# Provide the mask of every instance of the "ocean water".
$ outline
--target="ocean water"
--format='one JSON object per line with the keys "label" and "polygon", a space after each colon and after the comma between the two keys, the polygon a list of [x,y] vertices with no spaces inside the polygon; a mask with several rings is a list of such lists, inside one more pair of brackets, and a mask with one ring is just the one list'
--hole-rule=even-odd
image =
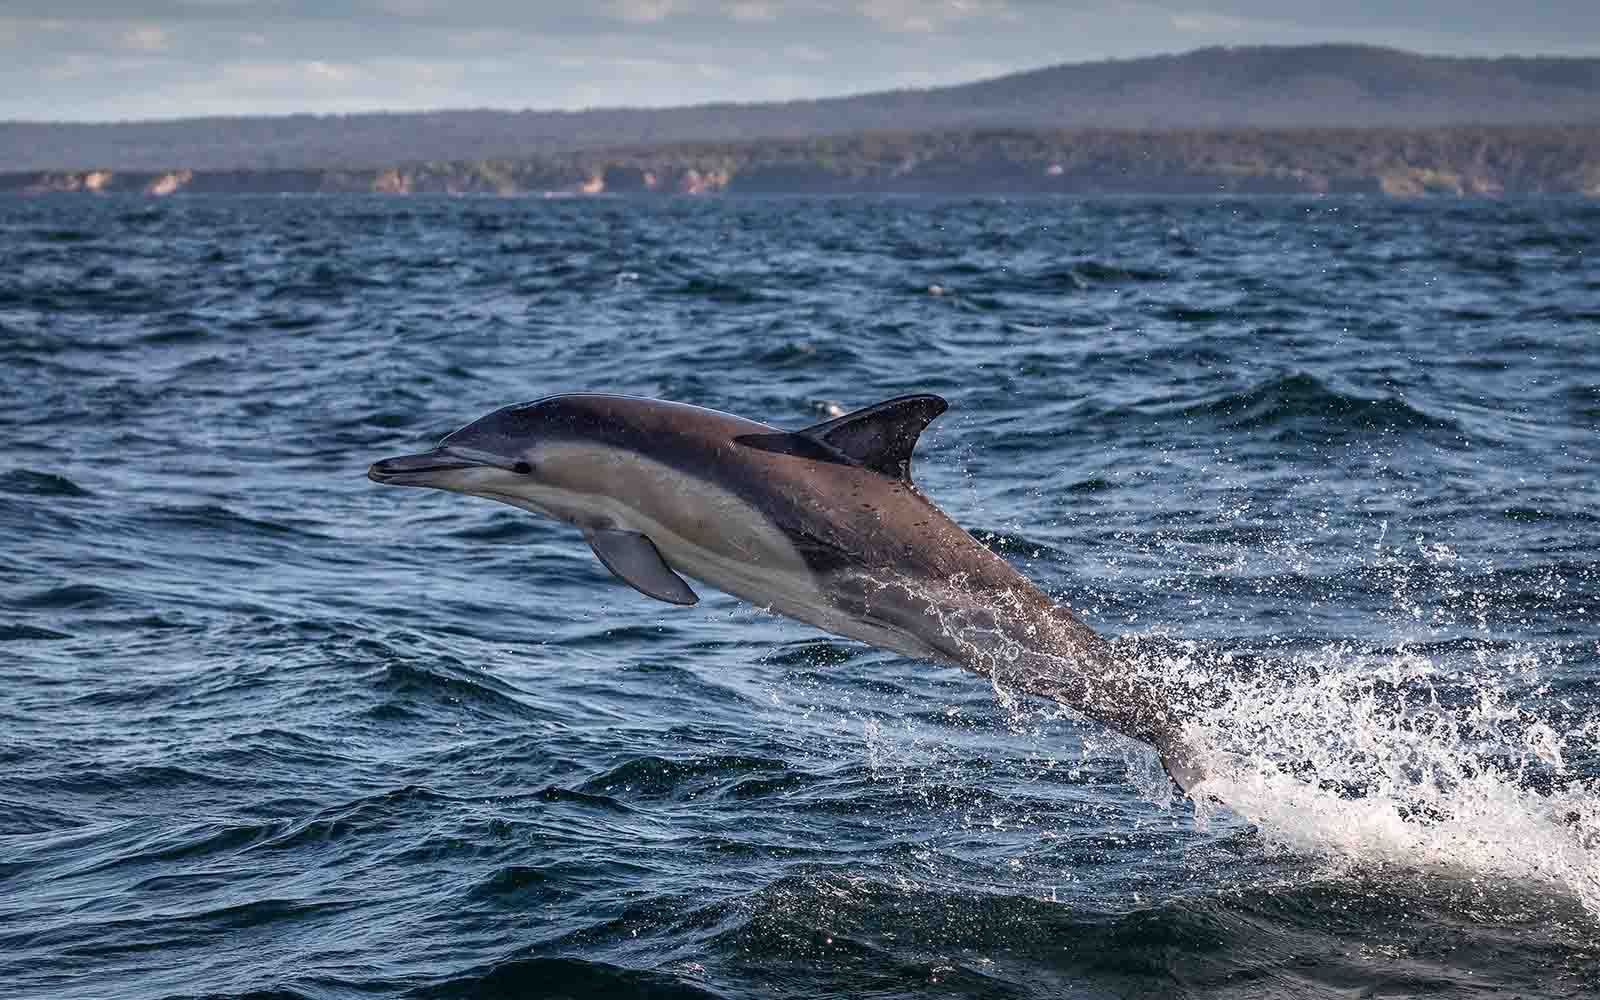
{"label": "ocean water", "polygon": [[[0,982],[7,997],[1446,997],[1591,995],[1600,966],[1600,209],[1581,201],[1417,202],[1288,199],[540,201],[198,198],[0,201]],[[1189,727],[1218,769],[1204,802],[1175,800],[1148,750],[972,675],[876,651],[765,614],[704,588],[694,609],[655,603],[611,580],[573,529],[484,501],[368,483],[368,462],[417,449],[499,405],[580,388],[670,397],[796,428],[902,392],[939,392],[952,404],[919,445],[916,479],[944,509],[1152,671],[1210,692]]]}

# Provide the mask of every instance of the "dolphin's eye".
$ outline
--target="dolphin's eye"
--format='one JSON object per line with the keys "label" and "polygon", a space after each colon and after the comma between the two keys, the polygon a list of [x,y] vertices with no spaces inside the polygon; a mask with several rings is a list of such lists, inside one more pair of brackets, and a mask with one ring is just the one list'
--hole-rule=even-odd
{"label": "dolphin's eye", "polygon": [[518,461],[512,468],[515,473],[525,475],[531,473],[532,467],[527,461]]}

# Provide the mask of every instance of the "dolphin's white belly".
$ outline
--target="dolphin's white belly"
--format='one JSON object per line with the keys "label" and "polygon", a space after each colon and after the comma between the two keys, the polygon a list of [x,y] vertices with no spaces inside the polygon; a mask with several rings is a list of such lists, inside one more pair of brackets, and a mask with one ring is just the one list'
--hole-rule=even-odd
{"label": "dolphin's white belly", "polygon": [[[923,611],[894,607],[868,618],[846,610],[858,603],[841,600],[840,587],[862,591],[864,573],[817,576],[790,539],[763,511],[711,479],[690,476],[666,464],[635,453],[575,444],[561,447],[560,461],[567,468],[585,471],[562,485],[520,483],[516,492],[478,487],[471,492],[589,528],[615,528],[646,535],[671,569],[752,604],[830,632],[916,658],[950,660],[935,644],[916,635],[918,630],[938,627]],[[894,567],[861,567],[876,579],[893,573]]]}
{"label": "dolphin's white belly", "polygon": [[935,647],[887,621],[862,619],[845,611],[831,585],[840,582],[816,575],[787,535],[762,512],[736,494],[716,488],[703,479],[693,479],[666,465],[635,457],[633,472],[651,485],[625,500],[607,497],[606,514],[618,526],[648,536],[671,568],[749,603],[830,632],[917,658],[941,658]]}

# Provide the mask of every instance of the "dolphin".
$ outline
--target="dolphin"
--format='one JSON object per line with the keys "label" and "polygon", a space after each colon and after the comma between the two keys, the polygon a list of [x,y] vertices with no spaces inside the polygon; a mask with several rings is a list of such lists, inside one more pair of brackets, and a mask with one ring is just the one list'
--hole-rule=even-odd
{"label": "dolphin", "polygon": [[779,614],[896,653],[958,666],[989,678],[998,691],[1016,690],[1054,700],[1155,749],[1170,778],[1188,794],[1206,772],[1184,735],[1181,713],[1105,640],[936,507],[911,481],[911,453],[925,427],[948,407],[933,394],[903,395],[795,432],[696,405],[623,395],[570,392],[498,409],[446,436],[432,451],[378,461],[367,472],[380,484],[428,487],[491,499],[578,526],[600,561],[620,580],[656,600],[687,606],[698,600],[685,576]]}

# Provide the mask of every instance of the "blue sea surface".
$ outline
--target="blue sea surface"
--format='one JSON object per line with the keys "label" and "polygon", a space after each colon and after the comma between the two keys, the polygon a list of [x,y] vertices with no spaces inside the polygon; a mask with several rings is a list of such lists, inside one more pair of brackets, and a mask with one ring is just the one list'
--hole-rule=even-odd
{"label": "blue sea surface", "polygon": [[[724,997],[1555,997],[1591,995],[1600,979],[1600,204],[1573,200],[1048,199],[498,200],[196,197],[0,201],[0,994],[16,998]],[[1148,749],[976,676],[835,639],[709,590],[693,609],[653,602],[612,579],[572,528],[490,502],[367,482],[370,461],[414,451],[500,405],[578,389],[686,400],[795,429],[903,392],[939,392],[951,405],[918,446],[918,485],[965,527],[1146,666],[1216,693],[1191,724],[1218,769],[1202,802],[1175,799]]]}

